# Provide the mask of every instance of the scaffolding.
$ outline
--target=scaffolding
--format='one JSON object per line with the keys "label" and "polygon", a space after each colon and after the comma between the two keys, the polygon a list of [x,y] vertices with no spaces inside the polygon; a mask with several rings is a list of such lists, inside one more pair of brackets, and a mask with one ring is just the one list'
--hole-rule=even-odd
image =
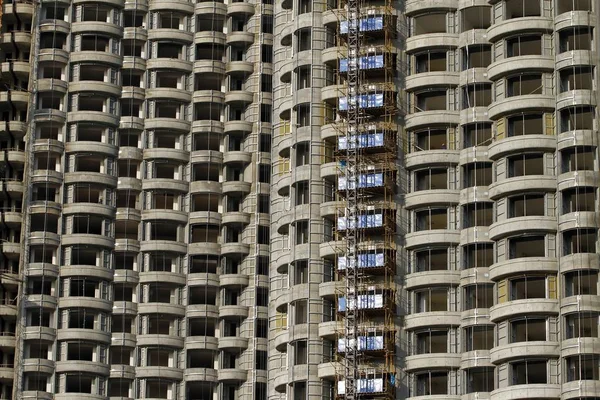
{"label": "scaffolding", "polygon": [[338,26],[338,63],[337,80],[339,91],[336,122],[337,138],[333,151],[338,175],[335,190],[338,207],[334,228],[337,242],[342,244],[336,262],[336,278],[339,282],[337,297],[337,316],[343,322],[336,333],[337,341],[335,348],[338,358],[335,390],[337,397],[352,400],[359,398],[382,399],[395,397],[395,353],[396,331],[395,327],[396,215],[397,159],[398,155],[396,87],[394,81],[396,66],[394,43],[396,32],[396,19],[391,0],[386,0],[384,5],[370,6],[366,0],[341,0],[338,5],[340,20]]}

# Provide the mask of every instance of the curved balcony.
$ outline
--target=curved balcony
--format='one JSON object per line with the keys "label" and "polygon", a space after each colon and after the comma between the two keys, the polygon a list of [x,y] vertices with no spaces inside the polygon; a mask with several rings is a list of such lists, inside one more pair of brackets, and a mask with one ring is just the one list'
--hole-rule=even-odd
{"label": "curved balcony", "polygon": [[562,395],[559,397],[564,400],[579,399],[593,397],[597,396],[598,390],[598,385],[597,380],[578,380],[576,381],[566,382],[562,384]]}
{"label": "curved balcony", "polygon": [[456,10],[457,6],[456,1],[452,0],[406,0],[406,11],[407,16],[411,16],[415,14],[428,11],[445,10]]}
{"label": "curved balcony", "polygon": [[147,366],[143,367],[136,367],[136,377],[141,379],[148,378],[159,378],[163,379],[179,381],[183,379],[183,371],[179,368],[159,366]]}
{"label": "curved balcony", "polygon": [[487,69],[488,79],[494,81],[498,80],[503,77],[518,72],[528,72],[532,71],[539,72],[552,72],[555,67],[555,60],[553,56],[539,55],[524,55],[499,60],[490,64]]}
{"label": "curved balcony", "polygon": [[410,37],[406,39],[406,50],[408,53],[412,53],[433,48],[457,48],[459,44],[458,35],[449,33],[433,33],[429,34],[424,34]]}
{"label": "curved balcony", "polygon": [[431,353],[433,354],[427,354],[408,356],[406,358],[406,366],[405,368],[408,373],[416,370],[431,369],[450,369],[455,370],[460,367],[461,354],[440,353],[442,354]]}
{"label": "curved balcony", "polygon": [[252,184],[250,182],[240,181],[227,181],[221,183],[221,189],[223,194],[240,194],[244,195],[250,193],[251,188]]}
{"label": "curved balcony", "polygon": [[420,151],[408,154],[405,157],[407,168],[422,168],[422,167],[438,165],[459,164],[460,154],[460,150],[429,150],[427,151]]}
{"label": "curved balcony", "polygon": [[407,233],[405,239],[406,241],[406,249],[412,249],[425,246],[429,246],[443,244],[451,244],[458,245],[460,242],[460,231],[448,229],[438,229],[434,230],[427,230],[416,232]]}
{"label": "curved balcony", "polygon": [[149,11],[157,11],[161,10],[179,12],[186,14],[194,14],[194,4],[186,0],[155,0],[149,3]]}
{"label": "curved balcony", "polygon": [[226,43],[229,45],[239,43],[247,45],[254,43],[254,34],[250,32],[235,31],[227,34],[226,39]]}
{"label": "curved balcony", "polygon": [[87,21],[83,22],[71,22],[71,33],[75,34],[92,33],[99,33],[108,35],[112,37],[121,37],[123,34],[123,28],[118,25],[111,23],[95,21]]}
{"label": "curved balcony", "polygon": [[501,39],[516,33],[534,32],[549,33],[553,31],[553,22],[552,18],[542,17],[522,17],[520,18],[515,18],[501,21],[492,25],[487,31],[489,41],[493,43]]}
{"label": "curved balcony", "polygon": [[594,65],[594,53],[587,50],[571,50],[573,51],[568,51],[555,55],[555,66],[556,70],[561,70],[567,68],[571,68],[576,65]]}
{"label": "curved balcony", "polygon": [[556,399],[561,398],[561,384],[527,384],[525,385],[514,385],[494,390],[490,394],[490,400],[502,400],[533,399]]}
{"label": "curved balcony", "polygon": [[166,190],[180,192],[188,192],[189,186],[189,182],[177,179],[159,178],[149,178],[142,181],[142,190]]}
{"label": "curved balcony", "polygon": [[181,59],[159,58],[146,59],[146,63],[147,69],[165,69],[177,71],[182,71],[187,73],[191,73],[193,69],[193,63],[189,61]]}
{"label": "curved balcony", "polygon": [[156,159],[166,159],[175,161],[181,163],[187,163],[189,160],[189,152],[185,150],[166,148],[153,148],[149,149],[143,149],[143,159],[147,160]]}
{"label": "curved balcony", "polygon": [[103,235],[89,234],[63,234],[62,237],[62,246],[73,246],[80,245],[97,246],[110,249],[114,249],[114,239]]}
{"label": "curved balcony", "polygon": [[178,29],[158,28],[154,28],[149,30],[148,31],[148,40],[169,40],[170,42],[190,44],[194,41],[194,35],[193,33]]}
{"label": "curved balcony", "polygon": [[510,301],[495,305],[490,308],[490,319],[494,322],[507,319],[514,316],[525,315],[531,316],[536,314],[541,315],[557,315],[559,312],[558,300],[552,299],[527,299],[525,300],[520,300]]}
{"label": "curved balcony", "polygon": [[490,199],[496,200],[501,197],[507,197],[513,194],[521,194],[531,192],[552,192],[556,191],[557,185],[556,178],[551,176],[535,175],[530,175],[505,179],[497,182],[489,186]]}
{"label": "curved balcony", "polygon": [[219,318],[228,319],[234,318],[235,319],[243,318],[243,319],[247,318],[249,313],[248,306],[234,305],[221,305],[219,308]]}
{"label": "curved balcony", "polygon": [[406,195],[405,207],[408,209],[412,209],[427,205],[458,205],[460,196],[458,190],[448,189],[437,189],[435,190],[423,190],[410,193]]}
{"label": "curved balcony", "polygon": [[146,100],[163,99],[167,99],[171,101],[185,103],[189,103],[191,100],[191,95],[188,91],[180,89],[174,88],[150,88],[145,90]]}
{"label": "curved balcony", "polygon": [[459,78],[459,74],[455,72],[442,71],[440,72],[434,72],[420,73],[408,76],[406,79],[406,90],[411,91],[422,88],[437,86],[442,86],[446,87],[451,86],[458,86],[460,82]]}
{"label": "curved balcony", "polygon": [[187,253],[187,244],[175,241],[163,240],[145,240],[140,243],[140,249],[142,252],[157,251],[173,252],[183,254]]}
{"label": "curved balcony", "polygon": [[527,135],[508,137],[491,143],[487,148],[489,158],[493,160],[497,160],[508,155],[515,153],[522,153],[524,150],[533,151],[552,152],[556,151],[557,141],[555,136],[536,134],[530,134],[532,135]]}
{"label": "curved balcony", "polygon": [[571,255],[562,256],[560,259],[560,269],[562,273],[582,269],[600,269],[600,254],[592,253],[576,253]]}
{"label": "curved balcony", "polygon": [[84,63],[93,60],[97,62],[114,66],[120,68],[123,64],[123,56],[107,52],[97,51],[72,51],[69,56],[71,63]]}
{"label": "curved balcony", "polygon": [[529,273],[535,273],[556,274],[558,271],[558,262],[556,258],[536,257],[528,257],[526,258],[517,258],[493,264],[489,267],[489,279],[494,280],[502,279],[508,276],[515,275],[521,275]]}
{"label": "curved balcony", "polygon": [[178,132],[187,133],[189,132],[191,124],[190,122],[185,120],[173,118],[146,118],[144,121],[144,128],[152,130],[173,130]]}
{"label": "curved balcony", "polygon": [[188,382],[194,382],[199,381],[212,383],[216,385],[218,382],[217,370],[209,368],[186,368],[184,371],[184,380]]}
{"label": "curved balcony", "polygon": [[503,237],[531,232],[556,232],[556,217],[536,216],[529,216],[527,217],[510,218],[492,224],[489,228],[490,240],[497,240]]}
{"label": "curved balcony", "polygon": [[526,110],[530,111],[532,110],[547,111],[551,112],[554,111],[556,104],[556,99],[553,95],[535,94],[530,95],[525,95],[509,97],[492,103],[488,109],[490,119],[495,120],[503,116],[510,114],[515,114]]}
{"label": "curved balcony", "polygon": [[422,328],[428,328],[434,326],[460,326],[460,313],[448,311],[441,311],[439,312],[427,312],[410,314],[405,317],[405,329],[410,330],[414,330]]}
{"label": "curved balcony", "polygon": [[578,312],[597,312],[600,308],[600,300],[597,295],[577,295],[565,297],[560,300],[560,309],[562,315],[566,314]]}
{"label": "curved balcony", "polygon": [[74,361],[56,361],[56,373],[79,372],[83,370],[92,374],[106,376],[110,375],[110,369],[109,365],[96,362],[80,360]]}
{"label": "curved balcony", "polygon": [[583,171],[575,171],[564,173],[559,175],[557,179],[558,183],[558,190],[563,191],[570,188],[577,187],[597,187],[597,172],[593,171]]}
{"label": "curved balcony", "polygon": [[[139,314],[164,314],[178,316],[183,317],[185,314],[185,307],[181,305],[176,304],[164,303],[138,303],[138,310]],[[142,346],[142,340],[143,338],[141,334],[138,338],[138,345]],[[166,343],[162,342],[162,344],[167,345]]]}
{"label": "curved balcony", "polygon": [[411,273],[406,275],[405,288],[408,290],[412,290],[420,287],[424,287],[436,285],[451,286],[458,286],[460,283],[460,273],[457,271],[443,270],[445,271],[431,271]]}
{"label": "curved balcony", "polygon": [[414,130],[420,128],[428,127],[434,125],[460,125],[460,114],[458,111],[446,110],[434,110],[432,111],[424,111],[412,113],[406,116],[406,130]]}
{"label": "curved balcony", "polygon": [[593,106],[597,105],[597,101],[594,94],[595,92],[591,90],[582,90],[572,90],[559,93],[556,97],[557,102],[556,107],[557,111],[560,111],[566,108],[591,105]]}
{"label": "curved balcony", "polygon": [[[90,278],[94,278],[99,280],[112,281],[113,279],[113,270],[107,269],[103,267],[98,266],[82,265],[60,265],[60,273],[61,277],[65,278],[70,277],[77,277],[83,275]],[[86,271],[83,274],[82,271]]]}
{"label": "curved balcony", "polygon": [[521,342],[495,347],[490,351],[490,356],[492,364],[498,364],[505,363],[511,360],[524,357],[539,358],[546,358],[551,357],[558,358],[559,354],[559,346],[558,342],[534,341],[529,341],[525,342]]}
{"label": "curved balcony", "polygon": [[226,46],[226,34],[222,32],[208,31],[204,31],[200,32],[196,32],[194,35],[194,44],[212,44],[222,46]]}
{"label": "curved balcony", "polygon": [[[195,60],[193,67],[193,73],[197,74],[201,74],[206,73],[211,74],[224,75],[226,72],[226,67],[225,63],[219,60]],[[203,4],[202,2],[198,4]]]}
{"label": "curved balcony", "polygon": [[218,350],[234,350],[238,352],[245,350],[248,346],[249,338],[237,337],[234,336],[230,337],[222,337],[218,338]]}
{"label": "curved balcony", "polygon": [[111,114],[107,112],[95,111],[72,111],[67,113],[67,116],[70,122],[76,123],[79,122],[87,122],[107,125],[115,127],[119,127],[119,116]]}
{"label": "curved balcony", "polygon": [[89,341],[107,344],[111,344],[111,333],[97,330],[89,329],[83,329],[70,328],[66,329],[57,329],[57,339],[60,341],[78,341],[89,342]]}

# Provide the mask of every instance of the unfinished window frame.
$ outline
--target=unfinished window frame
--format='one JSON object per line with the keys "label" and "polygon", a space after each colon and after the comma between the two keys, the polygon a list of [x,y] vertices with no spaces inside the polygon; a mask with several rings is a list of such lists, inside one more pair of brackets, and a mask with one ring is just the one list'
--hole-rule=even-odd
{"label": "unfinished window frame", "polygon": [[461,207],[462,221],[462,228],[465,229],[481,226],[490,226],[494,221],[494,204],[491,202],[474,202],[465,204]]}
{"label": "unfinished window frame", "polygon": [[593,171],[597,170],[597,149],[593,146],[574,146],[561,150],[560,155],[561,157],[562,173],[565,173],[577,171]]}
{"label": "unfinished window frame", "polygon": [[545,167],[545,153],[523,153],[521,154],[507,157],[508,171],[508,178],[516,178],[528,176],[544,175]]}
{"label": "unfinished window frame", "polygon": [[[429,328],[415,331],[413,334],[414,342],[414,346],[413,351],[415,355],[449,353],[450,351],[450,343],[449,341],[451,336],[448,328]],[[438,340],[443,337],[444,341]]]}
{"label": "unfinished window frame", "polygon": [[[449,263],[450,258],[448,252],[453,250],[448,247],[430,247],[423,249],[415,250],[413,253],[413,267],[412,273],[428,272],[435,271],[450,270]],[[439,268],[442,264],[435,261],[440,260],[445,257],[445,261],[443,264],[443,268]],[[433,269],[432,266],[436,266]]]}
{"label": "unfinished window frame", "polygon": [[[505,58],[520,57],[518,56],[536,55],[538,56],[543,55],[543,34],[522,34],[505,39]],[[514,52],[516,48],[518,51]],[[539,49],[537,46],[539,43]]]}
{"label": "unfinished window frame", "polygon": [[490,350],[495,346],[494,333],[494,325],[473,325],[463,328],[463,337],[465,338],[464,345],[464,351],[467,352],[482,350]]}
{"label": "unfinished window frame", "polygon": [[[508,203],[509,218],[514,218],[534,216],[546,216],[546,194],[542,193],[525,193],[508,197]],[[529,211],[532,210],[541,209],[541,212]],[[537,202],[541,201],[541,207]],[[522,202],[522,207],[518,206]],[[522,213],[520,210],[522,208]]]}
{"label": "unfinished window frame", "polygon": [[[494,254],[493,243],[489,242],[485,242],[481,243],[473,243],[462,246],[462,269],[481,268],[489,268],[494,262]],[[483,258],[488,259],[489,257],[488,263],[483,262],[480,266],[480,261],[483,261]],[[482,250],[482,254],[477,254],[481,248]],[[483,255],[485,257],[480,257]]]}
{"label": "unfinished window frame", "polygon": [[486,146],[492,143],[493,136],[492,131],[492,123],[486,123],[478,122],[465,125],[464,124],[462,128],[463,140],[463,147],[466,148],[471,147]]}
{"label": "unfinished window frame", "polygon": [[[509,286],[509,297],[510,301],[538,299],[545,299],[549,298],[548,277],[539,275],[525,275],[523,276],[515,277],[508,280]],[[543,295],[541,295],[540,288],[541,282],[543,282]],[[523,290],[519,290],[519,286],[522,286]]]}
{"label": "unfinished window frame", "polygon": [[[504,5],[504,20],[509,20],[518,18],[535,17],[542,17],[542,8],[540,0],[505,0]],[[534,10],[528,9],[532,4],[537,6],[534,6]],[[509,13],[512,8],[512,11],[518,14],[510,15]]]}
{"label": "unfinished window frame", "polygon": [[462,290],[463,300],[463,305],[462,310],[467,311],[477,309],[488,309],[494,305],[493,284],[472,284],[463,286]]}
{"label": "unfinished window frame", "polygon": [[[416,396],[435,395],[441,395],[448,394],[448,386],[450,379],[449,379],[447,370],[429,370],[427,371],[415,373],[414,380]],[[438,378],[440,386],[434,385]],[[445,381],[445,385],[441,384]]]}
{"label": "unfinished window frame", "polygon": [[563,256],[566,256],[576,254],[597,254],[598,229],[594,228],[576,228],[567,230],[562,233],[563,239]]}
{"label": "unfinished window frame", "polygon": [[598,338],[599,334],[599,327],[600,315],[596,312],[581,311],[565,315],[564,323],[566,335],[566,339],[582,338],[585,337]]}
{"label": "unfinished window frame", "polygon": [[448,71],[448,56],[447,51],[437,50],[428,50],[426,51],[417,53],[412,57],[414,64],[414,69],[413,73],[416,74],[434,72],[443,72]]}
{"label": "unfinished window frame", "polygon": [[596,70],[594,67],[587,65],[580,65],[578,66],[572,66],[558,71],[559,75],[559,89],[560,93],[576,90],[596,90],[595,80]]}
{"label": "unfinished window frame", "polygon": [[591,295],[598,296],[598,289],[599,275],[598,270],[584,269],[580,270],[569,271],[564,274],[564,286],[565,290],[564,293],[565,297],[585,295]]}
{"label": "unfinished window frame", "polygon": [[[534,257],[546,257],[547,248],[546,237],[545,235],[523,235],[519,236],[511,237],[507,239],[509,252],[508,253],[509,257],[507,258],[512,259]],[[543,245],[543,255],[540,254],[539,249],[535,249],[538,250],[532,253],[536,255],[523,255],[522,249],[526,248],[528,250],[532,250],[531,242],[537,242],[536,245],[539,245],[540,240]],[[520,248],[515,248],[516,245]]]}
{"label": "unfinished window frame", "polygon": [[[509,76],[505,78],[506,92],[506,98],[521,96],[543,94],[544,85],[543,84],[543,74],[539,73],[521,73]],[[532,91],[529,85],[533,85],[535,87]]]}
{"label": "unfinished window frame", "polygon": [[[520,114],[510,115],[506,118],[508,129],[508,137],[512,137],[528,135],[542,135],[545,131],[545,117],[544,113],[522,113]],[[529,133],[532,124],[538,125],[534,131],[534,132]],[[538,127],[540,131],[535,131]]]}
{"label": "unfinished window frame", "polygon": [[413,152],[437,150],[446,150],[448,147],[448,133],[447,129],[435,129],[427,128],[429,129],[415,131],[411,133],[412,140],[412,144],[411,148]]}
{"label": "unfinished window frame", "polygon": [[[519,343],[535,341],[548,341],[549,326],[549,322],[547,318],[543,316],[525,316],[523,317],[516,318],[509,320],[509,343]],[[539,331],[540,323],[543,324],[543,339]],[[520,328],[524,328],[524,337],[521,334]]]}
{"label": "unfinished window frame", "polygon": [[[446,168],[433,167],[414,171],[413,176],[414,188],[414,192],[426,190],[445,190],[449,188],[448,175],[448,169]],[[442,176],[446,179],[445,180],[443,187],[437,187],[437,185],[431,183],[433,182],[432,178],[437,178],[435,182]],[[428,186],[423,186],[424,181]]]}
{"label": "unfinished window frame", "polygon": [[[547,384],[549,375],[548,370],[548,359],[540,359],[534,358],[532,359],[528,359],[511,362],[509,371],[510,375],[510,385],[539,384]],[[544,364],[544,380],[537,380],[530,379],[530,377],[534,371],[539,371],[541,364]],[[518,372],[515,370],[520,367],[524,367],[524,371]]]}
{"label": "unfinished window frame", "polygon": [[593,130],[596,125],[596,120],[595,115],[596,111],[594,106],[582,105],[584,106],[574,106],[565,108],[560,111],[560,133],[565,133],[577,130]]}
{"label": "unfinished window frame", "polygon": [[[428,230],[447,229],[451,228],[449,219],[450,215],[450,209],[446,207],[429,207],[424,209],[414,211],[414,228],[413,232],[428,231]],[[443,227],[437,227],[441,223]]]}
{"label": "unfinished window frame", "polygon": [[[450,311],[449,296],[450,292],[448,287],[442,286],[438,286],[434,287],[430,287],[414,291],[415,306],[415,313],[436,312],[446,312]],[[435,304],[434,296],[441,296],[441,292],[445,294],[445,300],[444,304]],[[435,305],[435,309],[431,306]],[[441,309],[437,307],[442,306]]]}

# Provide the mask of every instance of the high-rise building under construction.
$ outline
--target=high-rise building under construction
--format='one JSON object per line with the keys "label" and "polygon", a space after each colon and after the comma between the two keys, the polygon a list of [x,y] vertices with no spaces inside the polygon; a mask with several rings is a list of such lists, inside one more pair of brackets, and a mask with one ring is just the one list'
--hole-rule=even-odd
{"label": "high-rise building under construction", "polygon": [[416,397],[443,400],[591,400],[600,398],[599,189],[600,183],[599,0],[195,0],[2,0],[1,5],[0,64],[0,399],[31,400],[236,400],[397,400]]}

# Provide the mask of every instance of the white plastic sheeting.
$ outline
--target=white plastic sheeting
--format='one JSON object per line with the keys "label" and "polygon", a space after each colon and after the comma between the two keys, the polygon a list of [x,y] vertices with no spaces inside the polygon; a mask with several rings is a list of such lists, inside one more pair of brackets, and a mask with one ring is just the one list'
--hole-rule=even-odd
{"label": "white plastic sheeting", "polygon": [[362,174],[349,181],[348,183],[346,178],[342,176],[338,177],[338,190],[354,189],[358,185],[357,187],[360,188],[381,187],[384,183],[384,173],[372,173],[370,174]]}
{"label": "white plastic sheeting", "polygon": [[[369,55],[367,56],[360,57],[358,61],[360,69],[378,69],[384,67],[384,55]],[[348,59],[340,59],[340,72],[346,72],[348,69]]]}
{"label": "white plastic sheeting", "polygon": [[354,308],[355,301],[357,301],[357,309],[375,309],[382,308],[384,303],[384,298],[383,294],[367,294],[365,295],[359,295],[355,298],[351,298],[347,300],[345,297],[340,297],[338,303],[338,311],[342,312],[346,311],[346,305],[351,308]]}
{"label": "white plastic sheeting", "polygon": [[[383,30],[383,16],[374,16],[360,19],[359,26],[359,31],[368,31]],[[348,21],[340,21],[340,33],[345,34],[343,33],[348,33],[348,28],[349,26]],[[353,20],[352,23],[356,25],[356,20]]]}
{"label": "white plastic sheeting", "polygon": [[358,106],[361,108],[366,108],[383,107],[384,103],[384,97],[383,93],[370,93],[372,94],[367,94],[355,96],[351,96],[349,101],[347,97],[339,97],[339,110],[344,111],[348,110],[348,102],[358,102]]}
{"label": "white plastic sheeting", "polygon": [[[383,253],[370,253],[366,254],[358,254],[357,259],[358,268],[364,268],[383,267],[385,264],[385,257]],[[349,260],[344,256],[339,257],[337,262],[338,270],[345,270],[348,266],[353,267],[355,262],[353,258]]]}
{"label": "white plastic sheeting", "polygon": [[[367,350],[373,351],[374,350],[384,350],[384,338],[381,334],[381,336],[362,336],[358,337],[358,350],[364,351]],[[353,345],[356,339],[352,339],[338,338],[338,352],[345,352],[346,349],[346,345],[351,346]]]}
{"label": "white plastic sheeting", "polygon": [[383,214],[370,214],[368,215],[359,215],[356,220],[349,219],[346,217],[337,217],[337,230],[345,230],[349,228],[374,228],[383,226]]}
{"label": "white plastic sheeting", "polygon": [[[382,147],[384,143],[384,137],[383,133],[379,133],[375,133],[363,134],[359,134],[358,137],[355,134],[350,136],[350,143],[351,148],[356,147],[356,142],[358,142],[359,148]],[[339,136],[338,139],[338,149],[344,150],[348,148],[347,142],[347,138],[344,136]]]}
{"label": "white plastic sheeting", "polygon": [[[365,378],[356,380],[357,389],[356,387],[358,393],[380,393],[384,391],[384,378],[371,378],[373,379]],[[338,395],[345,394],[345,381],[338,381]]]}

